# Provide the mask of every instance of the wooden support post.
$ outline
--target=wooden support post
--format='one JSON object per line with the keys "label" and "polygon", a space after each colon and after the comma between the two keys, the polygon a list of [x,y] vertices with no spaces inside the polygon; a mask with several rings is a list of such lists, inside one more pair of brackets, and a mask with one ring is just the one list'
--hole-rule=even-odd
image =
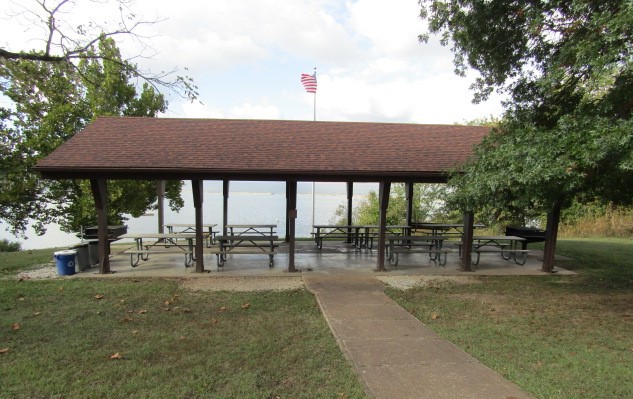
{"label": "wooden support post", "polygon": [[[353,207],[353,182],[347,182],[347,225],[350,226],[352,225]],[[348,229],[348,234],[347,243],[353,242],[353,233],[351,229]]]}
{"label": "wooden support post", "polygon": [[376,271],[385,271],[385,253],[387,210],[389,202],[390,188],[391,183],[383,181],[379,183],[379,229],[377,253],[377,266]]}
{"label": "wooden support post", "polygon": [[413,181],[405,183],[406,205],[406,225],[411,226],[413,219],[413,203],[414,185]]}
{"label": "wooden support post", "polygon": [[199,273],[204,272],[203,249],[205,245],[205,241],[203,237],[203,181],[201,180],[191,180],[194,206],[195,210],[195,232],[196,236],[194,253],[195,253],[196,262],[195,271]]}
{"label": "wooden support post", "polygon": [[286,182],[286,222],[287,220],[285,231],[285,242],[288,243],[290,238],[290,224],[288,223],[290,212],[291,210],[297,208],[295,207],[291,207],[290,200],[290,186],[291,182],[287,181]]}
{"label": "wooden support post", "polygon": [[228,209],[229,187],[229,180],[223,180],[223,224],[222,233],[223,235],[227,235],[227,229],[226,225],[228,224]]}
{"label": "wooden support post", "polygon": [[472,257],[473,234],[474,214],[471,210],[464,212],[463,220],[464,226],[462,238],[462,248],[461,271],[472,271],[471,265]]}
{"label": "wooden support post", "polygon": [[542,271],[547,273],[551,273],[554,271],[555,257],[555,250],[560,217],[561,206],[557,203],[547,215],[546,237],[545,241]]}
{"label": "wooden support post", "polygon": [[165,186],[165,180],[157,180],[157,203],[158,225],[158,233],[164,233],[164,208]]}
{"label": "wooden support post", "polygon": [[98,227],[98,236],[99,242],[98,246],[99,258],[99,272],[102,274],[106,274],[110,273],[109,255],[110,251],[108,237],[107,204],[107,181],[103,179],[96,180],[91,178],[90,182],[92,192],[96,207]]}
{"label": "wooden support post", "polygon": [[288,272],[296,272],[295,263],[295,226],[297,215],[297,181],[286,181],[287,195],[287,204],[288,208],[287,212],[288,240],[289,244],[288,267]]}

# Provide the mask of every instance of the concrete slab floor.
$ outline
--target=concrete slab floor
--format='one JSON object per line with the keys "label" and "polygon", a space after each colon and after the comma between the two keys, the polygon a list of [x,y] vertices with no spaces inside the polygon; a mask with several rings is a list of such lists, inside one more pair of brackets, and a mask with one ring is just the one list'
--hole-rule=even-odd
{"label": "concrete slab floor", "polygon": [[[511,261],[504,260],[497,254],[482,254],[480,264],[474,267],[472,272],[459,271],[460,259],[457,252],[451,253],[445,266],[439,266],[429,258],[427,254],[401,254],[398,266],[387,263],[385,272],[375,272],[377,259],[375,250],[363,249],[359,250],[348,244],[337,242],[326,242],[322,250],[317,249],[313,242],[300,241],[296,243],[295,266],[298,272],[331,275],[435,275],[439,276],[480,275],[548,275],[540,271],[542,263],[542,251],[531,251],[526,264],[521,266]],[[268,257],[264,255],[251,255],[243,254],[229,255],[224,267],[220,268],[216,266],[216,255],[204,254],[205,273],[195,273],[195,267],[184,267],[184,255],[172,254],[151,255],[149,261],[141,261],[137,267],[130,267],[130,256],[122,253],[128,247],[119,245],[113,247],[110,260],[111,268],[115,273],[109,276],[132,277],[178,277],[219,276],[255,276],[259,277],[297,275],[287,272],[288,264],[287,244],[282,244],[274,258],[275,267],[268,268]],[[94,276],[98,269],[92,268],[80,273],[76,276]],[[557,266],[554,271],[559,274],[575,274]],[[557,263],[563,266],[566,259],[558,256]]]}

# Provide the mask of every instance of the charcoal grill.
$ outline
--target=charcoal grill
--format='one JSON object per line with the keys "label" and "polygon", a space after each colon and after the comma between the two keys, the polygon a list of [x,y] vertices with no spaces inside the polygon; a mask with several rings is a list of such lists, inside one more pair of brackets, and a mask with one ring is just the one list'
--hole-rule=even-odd
{"label": "charcoal grill", "polygon": [[505,232],[506,236],[513,236],[520,237],[526,239],[522,243],[522,248],[524,251],[527,247],[527,244],[532,243],[545,241],[545,230],[535,228],[527,227],[507,226]]}
{"label": "charcoal grill", "polygon": [[[107,236],[109,241],[113,241],[117,240],[120,235],[127,233],[127,225],[108,225],[108,234]],[[98,240],[98,226],[91,226],[84,228],[83,237],[86,240]]]}

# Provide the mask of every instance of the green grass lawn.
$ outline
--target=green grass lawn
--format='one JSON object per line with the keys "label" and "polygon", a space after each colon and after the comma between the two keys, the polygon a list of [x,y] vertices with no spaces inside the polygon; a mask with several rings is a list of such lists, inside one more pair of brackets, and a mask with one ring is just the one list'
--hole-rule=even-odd
{"label": "green grass lawn", "polygon": [[[318,309],[314,296],[304,290],[277,292],[239,293],[191,291],[181,288],[176,280],[142,279],[71,279],[40,281],[18,281],[14,279],[0,279],[0,353],[0,398],[336,398],[366,398],[364,390],[340,351]],[[20,267],[4,266],[14,272]]]}
{"label": "green grass lawn", "polygon": [[[0,255],[0,353],[0,378],[0,398],[186,397],[239,398],[365,398],[364,391],[339,350],[311,294],[304,290],[260,293],[215,293],[183,290],[176,280],[144,279],[69,279],[45,281],[18,281],[4,278],[31,265],[50,262],[52,249]],[[386,292],[431,328],[539,398],[555,399],[582,398],[633,398],[633,239],[560,240],[557,253],[575,259],[562,265],[579,273],[575,276],[492,277],[476,275],[472,284],[437,283],[431,286],[403,291],[389,288]],[[109,358],[118,352],[120,359]]]}
{"label": "green grass lawn", "polygon": [[587,398],[596,399],[633,398],[633,240],[609,239],[561,240],[556,253],[572,257],[564,266],[577,272],[576,276],[497,277],[489,276],[478,276],[473,284],[463,285],[444,283],[407,291],[388,289],[388,294],[418,318],[441,335],[539,398]]}

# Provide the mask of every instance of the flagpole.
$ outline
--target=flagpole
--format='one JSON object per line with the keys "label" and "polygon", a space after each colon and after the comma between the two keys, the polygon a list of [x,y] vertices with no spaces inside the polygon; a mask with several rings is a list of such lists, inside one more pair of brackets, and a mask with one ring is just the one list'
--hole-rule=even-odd
{"label": "flagpole", "polygon": [[[315,217],[315,183],[313,180],[312,185],[312,233],[314,233]],[[313,119],[315,123],[316,121],[316,91],[314,92],[313,103]],[[316,78],[316,66],[314,69],[314,74]]]}

